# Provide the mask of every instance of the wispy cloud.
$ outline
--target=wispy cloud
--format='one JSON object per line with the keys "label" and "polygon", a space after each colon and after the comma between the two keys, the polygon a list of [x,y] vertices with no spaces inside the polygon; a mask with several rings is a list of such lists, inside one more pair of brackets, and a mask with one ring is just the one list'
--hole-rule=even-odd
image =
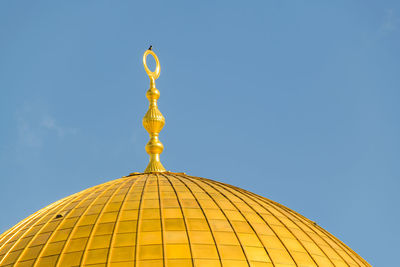
{"label": "wispy cloud", "polygon": [[389,33],[397,30],[399,21],[399,19],[396,14],[394,10],[395,9],[387,9],[386,11],[385,9],[385,14],[381,25],[380,30],[382,33]]}
{"label": "wispy cloud", "polygon": [[18,144],[30,147],[41,147],[42,145],[42,139],[40,136],[41,134],[30,122],[23,117],[19,115],[18,114],[17,118]]}
{"label": "wispy cloud", "polygon": [[17,135],[18,139],[17,141],[19,145],[30,147],[34,147],[38,148],[43,146],[46,140],[49,136],[54,135],[58,138],[63,138],[70,135],[74,135],[78,133],[78,129],[69,127],[62,126],[54,117],[48,114],[37,111],[30,107],[25,107],[18,111],[16,116],[17,122]]}
{"label": "wispy cloud", "polygon": [[75,128],[73,128],[63,127],[57,124],[55,119],[53,117],[47,116],[43,118],[42,119],[41,126],[50,131],[54,131],[59,137],[63,137],[67,135],[73,135],[77,133],[77,129]]}

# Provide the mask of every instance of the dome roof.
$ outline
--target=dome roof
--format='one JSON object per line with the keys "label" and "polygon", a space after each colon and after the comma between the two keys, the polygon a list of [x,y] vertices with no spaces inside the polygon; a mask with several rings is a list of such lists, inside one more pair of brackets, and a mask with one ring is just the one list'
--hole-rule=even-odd
{"label": "dome roof", "polygon": [[344,266],[370,266],[366,261],[332,235],[311,221],[284,206],[265,198],[239,188],[211,180],[190,176],[180,173],[157,173],[134,174],[90,188],[56,202],[40,210],[16,225],[0,236],[0,266],[91,266],[95,267],[106,266],[161,266],[208,266]]}

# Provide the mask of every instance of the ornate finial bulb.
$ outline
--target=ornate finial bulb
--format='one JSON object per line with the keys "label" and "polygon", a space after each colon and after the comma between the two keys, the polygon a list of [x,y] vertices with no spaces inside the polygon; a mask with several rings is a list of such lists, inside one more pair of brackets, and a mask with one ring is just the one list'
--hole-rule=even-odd
{"label": "ornate finial bulb", "polygon": [[[165,124],[165,119],[161,113],[158,109],[157,102],[160,96],[160,92],[158,90],[155,86],[155,80],[159,77],[160,73],[160,66],[158,58],[155,53],[151,49],[151,45],[150,48],[146,50],[143,56],[143,61],[144,67],[150,79],[150,89],[146,92],[146,96],[149,101],[149,109],[145,115],[143,119],[143,125],[149,134],[150,139],[145,148],[150,157],[149,163],[147,167],[144,172],[146,173],[157,172],[164,172],[166,171],[160,161],[160,155],[163,151],[164,148],[158,137],[160,132]],[[154,72],[150,71],[147,65],[146,59],[150,53],[156,61],[156,68]]]}

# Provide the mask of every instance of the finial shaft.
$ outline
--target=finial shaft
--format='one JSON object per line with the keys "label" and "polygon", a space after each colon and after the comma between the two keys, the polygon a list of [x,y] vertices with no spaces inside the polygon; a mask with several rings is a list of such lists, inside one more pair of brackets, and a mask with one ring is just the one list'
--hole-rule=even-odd
{"label": "finial shaft", "polygon": [[[166,171],[160,161],[160,155],[163,151],[164,148],[162,143],[159,140],[159,134],[163,127],[165,123],[165,119],[161,113],[158,109],[157,102],[160,96],[160,92],[158,90],[155,85],[155,80],[159,77],[160,73],[160,66],[158,58],[154,52],[149,49],[144,53],[143,57],[143,61],[144,67],[150,79],[150,89],[145,93],[149,101],[149,109],[145,115],[143,119],[143,125],[149,134],[150,139],[145,148],[150,157],[149,163],[147,167],[144,172],[146,173],[157,172],[164,172]],[[147,65],[146,59],[149,54],[153,56],[156,62],[156,68],[154,72],[150,71]]]}

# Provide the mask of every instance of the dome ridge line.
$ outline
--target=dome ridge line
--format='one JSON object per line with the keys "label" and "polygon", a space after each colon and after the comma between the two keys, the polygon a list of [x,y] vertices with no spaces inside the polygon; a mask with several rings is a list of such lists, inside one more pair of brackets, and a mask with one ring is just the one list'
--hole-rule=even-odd
{"label": "dome ridge line", "polygon": [[[192,183],[196,184],[199,188],[201,188],[206,195],[212,200],[222,213],[224,216],[229,225],[230,225],[231,229],[235,229],[225,212],[218,203],[212,195],[202,186],[195,180],[197,179],[188,179],[187,177],[181,176],[182,179],[188,180]],[[235,231],[233,231],[234,235],[235,235],[238,242],[239,242],[240,246],[245,258],[248,265],[251,266],[251,263],[245,250],[245,247],[243,243],[239,237],[237,232]]]}
{"label": "dome ridge line", "polygon": [[[65,257],[65,251],[69,246],[69,245],[72,241],[72,239],[71,239],[78,230],[79,224],[85,217],[84,215],[87,215],[87,213],[90,209],[92,207],[95,205],[96,201],[94,200],[85,208],[82,214],[75,223],[73,227],[69,233],[66,240],[65,239],[65,244],[62,249],[60,253],[60,255],[57,259],[55,263],[55,267],[61,266],[62,262]],[[101,193],[97,195],[95,199],[99,198],[105,194],[116,184],[108,182],[107,182],[103,184],[102,184],[100,188],[104,190]],[[96,191],[93,192],[96,193]]]}
{"label": "dome ridge line", "polygon": [[[204,182],[213,188],[225,197],[228,201],[232,203],[232,204],[238,211],[243,217],[249,225],[261,243],[263,243],[262,242],[259,236],[254,228],[248,220],[244,214],[232,201],[232,200],[227,197],[221,190],[215,188],[218,186],[222,189],[227,191],[226,189],[221,186],[223,185],[218,185],[218,182],[210,180]],[[298,266],[297,262],[296,261],[293,256],[283,242],[279,237],[275,231],[265,219],[261,216],[259,214],[256,210],[239,196],[233,192],[229,192],[234,195],[238,198],[240,199],[261,218],[270,229],[275,233],[285,249],[288,253],[292,259],[295,265]],[[264,248],[268,256],[273,264],[274,266],[273,260],[265,247]]]}
{"label": "dome ridge line", "polygon": [[[141,213],[143,202],[143,197],[146,185],[150,174],[147,173],[145,179],[144,177],[144,181],[142,189],[140,194],[141,194],[138,207],[138,211],[136,227],[135,243],[134,248],[134,254],[135,260],[134,258],[133,266],[135,267],[137,266],[138,258],[138,240],[139,226],[141,225],[140,221],[141,223],[140,217],[141,219]],[[143,178],[142,176],[141,179]]]}
{"label": "dome ridge line", "polygon": [[[31,229],[32,229],[40,222],[46,218],[44,217],[39,217],[42,213],[46,213],[45,212],[50,210],[54,210],[61,206],[61,205],[67,201],[67,199],[66,199],[55,202],[51,205],[41,212],[37,214],[38,215],[34,217],[25,225],[28,225],[28,230],[24,232],[21,236],[23,237],[27,235]],[[0,261],[0,266],[7,258],[12,250],[17,246],[19,242],[15,242],[5,254],[1,260]],[[18,231],[12,235],[0,248],[0,250],[6,245],[8,241],[14,237],[19,231]],[[23,250],[19,256],[17,257],[19,258],[23,255],[24,251],[28,248],[28,246],[24,246]],[[34,220],[35,218],[39,218],[35,221]],[[29,222],[33,223],[29,225]],[[20,241],[21,239],[17,240]]]}
{"label": "dome ridge line", "polygon": [[[185,215],[183,210],[181,201],[179,197],[175,187],[171,181],[168,177],[168,176],[163,173],[160,173],[160,175],[164,177],[167,180],[174,192],[180,209],[182,216],[184,224],[186,235],[186,236],[188,240],[188,244],[191,258],[192,266],[195,266],[193,255],[193,253],[192,242],[189,234],[189,230],[187,224],[187,219]],[[160,194],[159,197],[161,203],[161,200]],[[160,211],[161,209],[161,204],[160,202]],[[158,174],[156,174],[157,176],[158,178]]]}
{"label": "dome ridge line", "polygon": [[[88,191],[88,192],[85,198],[81,199],[78,204],[71,208],[69,204],[73,201],[68,202],[66,205],[66,207],[70,209],[66,216],[62,217],[61,221],[60,222],[54,230],[49,237],[49,240],[53,240],[52,239],[57,231],[58,231],[63,224],[64,221],[68,218],[69,218],[69,213],[86,200],[95,193],[98,188],[98,186],[96,186],[94,187],[86,189],[85,188],[82,192]],[[42,248],[39,253],[37,257],[33,263],[33,266],[31,267],[34,267],[38,265],[39,259],[43,254],[49,244],[50,243],[46,243]],[[72,197],[70,198],[75,199],[77,198],[71,198],[74,196],[76,196],[80,193],[76,193],[70,196]]]}
{"label": "dome ridge line", "polygon": [[[286,211],[290,214],[293,214],[293,216],[298,218],[304,225],[322,239],[327,246],[348,265],[350,266],[347,262],[343,257],[343,256],[339,254],[331,244],[321,237],[321,235],[319,234],[312,228],[307,224],[306,224],[302,221],[305,221],[316,226],[317,229],[319,226],[314,224],[313,221],[310,220],[301,215],[294,211],[282,205],[277,205]],[[258,199],[262,202],[269,205],[267,201],[263,200],[261,196],[259,196],[256,194],[243,190],[247,192],[247,194],[253,195],[254,198]],[[325,251],[321,248],[320,248],[324,253],[325,255]],[[327,236],[332,242],[333,240]],[[314,242],[319,246],[315,241]],[[331,260],[329,256],[328,258]]]}
{"label": "dome ridge line", "polygon": [[[132,184],[131,185],[124,196],[120,208],[117,213],[116,221],[113,227],[113,229],[110,240],[109,247],[113,247],[113,244],[115,244],[116,234],[116,228],[117,230],[119,226],[121,221],[120,219],[121,217],[121,212],[126,205],[126,200],[128,196],[135,187],[135,186],[138,182],[141,179],[137,178],[132,182]],[[106,259],[107,265],[111,264],[111,251],[109,251],[107,255],[107,261]]]}
{"label": "dome ridge line", "polygon": [[[332,264],[333,266],[334,264],[332,261],[325,252],[313,238],[301,227],[300,227],[298,223],[297,223],[291,218],[287,216],[282,212],[273,207],[271,204],[266,201],[264,201],[262,202],[273,208],[278,212],[286,217],[294,224],[301,229],[304,234],[313,241],[316,245],[321,251],[329,260]],[[242,190],[241,193],[248,197],[250,199],[254,201],[262,207],[264,206],[259,203],[258,199],[248,193],[248,191],[244,190]],[[293,232],[289,230],[298,241],[303,247],[314,261],[316,261],[315,260],[301,241]],[[234,189],[230,186],[227,187],[232,190]],[[305,225],[304,222],[303,222],[299,220],[301,223]],[[283,223],[279,218],[278,220],[283,224]],[[293,215],[292,215],[293,217],[295,216]]]}
{"label": "dome ridge line", "polygon": [[[227,187],[228,189],[225,188],[217,182],[211,180],[206,183],[213,184],[214,184],[222,189],[227,191],[243,201],[245,203],[265,222],[278,237],[278,238],[289,254],[292,258],[296,265],[298,265],[298,264],[285,243],[283,241],[276,232],[270,225],[252,205],[249,205],[248,201],[247,201],[237,194],[241,193],[246,196],[243,192],[236,190],[239,193],[235,193],[228,185]],[[304,245],[298,238],[281,220],[268,208],[264,206],[260,205],[260,207],[271,213],[272,216],[282,224],[284,228],[286,228],[299,243],[303,248],[315,264],[318,266],[317,262],[315,260],[309,252],[305,247]],[[278,212],[282,214],[282,213],[275,209]],[[274,209],[274,206],[270,208]],[[259,203],[255,201],[258,205]],[[248,199],[252,200],[251,198]],[[270,206],[269,203],[268,206]]]}
{"label": "dome ridge line", "polygon": [[[269,199],[260,196],[247,190],[228,184],[220,182],[214,181],[214,180],[202,177],[198,177],[186,175],[191,178],[200,180],[206,183],[211,183],[223,185],[236,191],[243,192],[244,194],[260,200],[261,202],[271,206],[268,202],[269,201],[275,205],[281,208],[293,216],[297,217],[303,224],[318,236],[322,236],[319,234],[308,224],[312,224],[320,231],[332,242],[342,248],[343,251],[353,262],[359,266],[361,266],[357,260],[355,260],[353,256],[350,256],[350,253],[345,250],[348,249],[358,256],[357,259],[362,258],[353,251],[342,242],[336,238],[332,238],[333,235],[318,225],[315,225],[313,221],[309,219],[279,203]],[[347,264],[348,261],[341,256],[332,245],[324,239],[322,239],[331,249],[338,256]],[[330,257],[326,255],[325,251],[320,248],[321,250],[327,257],[331,261]],[[363,259],[361,262],[365,264],[369,264]],[[302,221],[309,222],[306,224]],[[345,249],[343,249],[343,244],[344,246],[347,249]],[[339,244],[334,241],[339,241]],[[316,244],[316,242],[312,239]]]}
{"label": "dome ridge line", "polygon": [[191,194],[199,207],[201,212],[204,217],[206,222],[215,246],[219,261],[219,262],[222,267],[222,259],[220,250],[218,247],[217,242],[215,237],[215,233],[212,230],[209,220],[204,211],[201,207],[201,205],[198,198],[196,196],[191,188],[184,182],[179,177],[180,174],[178,173],[169,173],[169,174],[182,183],[185,187]]}
{"label": "dome ridge line", "polygon": [[[27,218],[0,237],[6,244],[0,251],[0,260],[10,250],[0,267],[17,266],[103,266],[147,266],[160,267],[168,265],[181,266],[243,266],[263,264],[267,266],[371,266],[333,235],[300,214],[278,203],[246,190],[211,179],[186,175],[182,173],[164,172],[160,173],[142,173],[117,179],[86,189],[47,206]],[[63,216],[56,217],[64,211],[70,211]]]}
{"label": "dome ridge line", "polygon": [[84,247],[84,251],[81,257],[81,265],[85,266],[87,261],[88,255],[89,250],[87,249],[91,246],[95,236],[95,233],[99,224],[97,223],[101,218],[104,213],[107,206],[112,201],[114,196],[120,191],[123,186],[130,183],[132,181],[128,180],[122,180],[118,186],[114,190],[102,207],[99,212],[94,222],[94,226],[92,228],[90,232],[86,243]]}
{"label": "dome ridge line", "polygon": [[[160,193],[159,174],[157,173],[155,173],[157,184],[157,192],[159,209],[160,223],[160,227],[162,231],[165,227],[163,220],[162,209],[161,197]],[[165,266],[165,259],[167,258],[166,251],[166,244],[163,231],[162,233],[161,231],[161,243],[163,258],[163,266]]]}
{"label": "dome ridge line", "polygon": [[[217,184],[219,183],[210,179],[200,179],[202,180],[209,186],[211,187],[222,195],[223,195],[225,199],[231,203],[246,221],[261,244],[262,244],[262,241],[254,228],[240,209],[235,205],[233,201],[227,197],[224,193],[223,193],[218,189],[214,187],[217,186],[218,186],[222,188],[222,186]],[[264,249],[271,262],[272,265],[275,266],[274,260],[272,258],[266,248],[265,246]],[[293,262],[297,265],[292,256],[291,256],[289,251],[287,251],[292,258]],[[268,226],[269,226],[267,222],[265,222]],[[210,184],[215,184],[215,186],[213,185]],[[186,179],[188,178],[182,177]],[[251,208],[249,204],[248,206]],[[255,211],[257,214],[259,213]]]}
{"label": "dome ridge line", "polygon": [[[24,249],[19,256],[20,259],[23,259],[25,254],[27,253],[27,250],[31,245],[34,241],[36,237],[37,237],[41,234],[41,230],[43,229],[51,223],[56,217],[53,216],[53,217],[43,224],[43,225],[40,230],[35,233],[34,236],[26,245]],[[68,200],[71,200],[67,198],[63,203],[66,205],[62,206],[61,204],[57,207],[60,207],[60,210],[57,210],[57,214],[61,213],[61,211],[66,212],[68,212]],[[36,225],[31,225],[34,226]],[[28,234],[28,231],[27,232]]]}

